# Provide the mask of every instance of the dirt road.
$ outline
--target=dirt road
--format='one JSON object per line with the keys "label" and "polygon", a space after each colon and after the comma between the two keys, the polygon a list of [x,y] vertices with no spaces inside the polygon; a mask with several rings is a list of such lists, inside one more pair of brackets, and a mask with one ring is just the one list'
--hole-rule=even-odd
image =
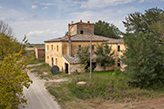
{"label": "dirt road", "polygon": [[23,92],[27,100],[27,105],[25,105],[25,108],[22,107],[22,105],[19,105],[18,109],[56,109],[60,109],[59,104],[58,106],[57,102],[55,102],[51,96],[52,95],[49,95],[44,86],[44,81],[39,80],[38,78],[34,76],[34,74],[29,71],[28,74],[29,75],[33,82],[28,89],[26,88],[23,89]]}

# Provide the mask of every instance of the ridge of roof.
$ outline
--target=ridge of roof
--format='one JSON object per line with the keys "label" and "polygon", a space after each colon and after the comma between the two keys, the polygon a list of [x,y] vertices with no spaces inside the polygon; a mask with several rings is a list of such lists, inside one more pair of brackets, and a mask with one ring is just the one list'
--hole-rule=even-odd
{"label": "ridge of roof", "polygon": [[[90,41],[90,35],[84,34],[78,34],[70,36],[71,37],[71,41]],[[92,41],[107,41],[113,39],[111,38],[110,38],[102,36],[96,35],[92,35]],[[50,40],[44,41],[45,43],[48,42],[67,42],[68,40],[68,36],[62,36],[64,37],[55,38]]]}

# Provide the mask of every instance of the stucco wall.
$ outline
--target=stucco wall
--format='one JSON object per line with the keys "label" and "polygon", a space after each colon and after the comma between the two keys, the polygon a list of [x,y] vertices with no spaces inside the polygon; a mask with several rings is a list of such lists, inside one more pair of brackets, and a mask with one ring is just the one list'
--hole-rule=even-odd
{"label": "stucco wall", "polygon": [[86,24],[78,24],[77,27],[77,34],[82,34],[80,32],[82,29],[83,33],[84,34],[89,34],[87,35],[92,34],[94,34],[94,25]]}

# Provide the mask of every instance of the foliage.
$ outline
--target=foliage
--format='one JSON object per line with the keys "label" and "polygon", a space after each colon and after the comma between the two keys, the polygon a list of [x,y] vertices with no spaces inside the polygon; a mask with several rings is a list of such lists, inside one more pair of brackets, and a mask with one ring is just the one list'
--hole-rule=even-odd
{"label": "foliage", "polygon": [[115,25],[107,23],[107,22],[99,20],[99,21],[95,23],[94,28],[94,33],[95,35],[99,35],[111,38],[117,38],[115,39],[119,38],[121,38],[119,37],[123,34],[122,33]]}
{"label": "foliage", "polygon": [[22,50],[25,51],[20,47],[22,47],[24,46],[20,44],[16,39],[17,38],[13,38],[12,36],[5,35],[4,33],[0,33],[0,60],[3,60],[5,56],[7,56],[9,54],[17,53]]}
{"label": "foliage", "polygon": [[65,32],[65,36],[68,36],[68,32],[69,31]]}
{"label": "foliage", "polygon": [[[17,108],[20,103],[25,103],[26,101],[23,95],[23,89],[24,85],[27,89],[29,87],[32,82],[27,74],[27,63],[31,60],[29,59],[28,59],[24,51],[24,46],[22,43],[26,43],[27,42],[26,37],[22,40],[24,41],[21,43],[19,43],[16,39],[11,36],[9,36],[2,32],[1,34],[0,32],[0,108],[2,109],[6,109]],[[7,27],[6,30],[8,29]]]}
{"label": "foliage", "polygon": [[[79,76],[77,79],[73,79],[72,82],[68,83],[67,87],[72,93],[73,94],[78,98],[83,99],[90,99],[98,97],[101,98],[108,100],[123,100],[127,98],[129,98],[133,100],[137,100],[149,97],[152,98],[150,97],[156,94],[156,93],[152,91],[150,91],[143,89],[136,88],[129,86],[128,82],[125,78],[125,75],[121,74],[117,76],[112,76],[112,73],[114,72],[93,72],[93,76],[92,81],[90,81],[89,76],[83,75]],[[82,86],[77,85],[77,81],[78,83],[80,81],[86,81],[87,83],[86,85]]]}
{"label": "foliage", "polygon": [[30,81],[32,84],[32,82],[27,74],[27,67],[28,59],[20,54],[22,53],[20,51],[19,53],[15,53],[4,57],[3,61],[0,61],[0,85],[1,89],[0,92],[0,108],[8,108],[6,109],[13,108],[17,108],[20,103],[25,103],[26,101],[24,97],[23,96],[23,87],[24,85],[27,89],[30,85]]}
{"label": "foliage", "polygon": [[[162,36],[163,36],[164,34],[164,11],[161,15],[160,13],[159,20],[158,22],[152,21],[152,23],[153,24],[149,25],[149,27],[153,32],[158,34]],[[163,38],[164,37],[162,37],[162,38]]]}
{"label": "foliage", "polygon": [[110,45],[110,48],[106,42],[105,45],[101,44],[102,45],[97,44],[97,48],[95,52],[94,52],[97,56],[96,61],[98,64],[99,62],[101,66],[104,67],[104,72],[105,70],[105,69],[107,66],[111,66],[115,64],[115,59],[113,59],[112,55],[114,54],[114,50],[112,53],[112,49]]}
{"label": "foliage", "polygon": [[80,52],[78,49],[77,53],[77,57],[78,57],[81,64],[82,64],[81,67],[81,68],[85,68],[90,62],[90,54],[89,50],[90,46],[82,46]]}
{"label": "foliage", "polygon": [[159,20],[159,18],[160,14],[164,11],[161,9],[156,8],[152,8],[144,11],[146,12],[144,13],[143,14],[139,12],[131,13],[124,19],[127,21],[123,21],[124,26],[126,27],[126,31],[129,32],[136,33],[143,32],[141,33],[153,32],[153,31],[150,27],[149,29],[149,25],[150,25],[154,22],[158,22]]}
{"label": "foliage", "polygon": [[143,88],[144,87],[150,87],[156,84],[157,85],[163,85],[164,81],[164,73],[162,68],[160,67],[163,66],[164,60],[164,54],[163,49],[164,51],[164,46],[163,42],[159,44],[160,37],[152,33],[138,33],[137,35],[128,33],[124,36],[124,40],[126,48],[126,49],[123,55],[122,62],[126,65],[124,73],[127,75],[127,78],[130,83],[135,86]]}

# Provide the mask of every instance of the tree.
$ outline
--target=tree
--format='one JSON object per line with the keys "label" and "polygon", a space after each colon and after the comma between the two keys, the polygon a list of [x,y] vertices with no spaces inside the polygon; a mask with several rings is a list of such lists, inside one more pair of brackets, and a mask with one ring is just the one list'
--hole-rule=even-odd
{"label": "tree", "polygon": [[163,53],[164,47],[164,43],[159,43],[160,37],[150,32],[146,32],[148,33],[140,33],[136,34],[128,33],[124,36],[124,43],[126,47],[126,49],[124,53],[122,58],[122,62],[126,65],[124,73],[125,73],[130,84],[134,85],[135,86],[143,88],[146,87],[150,87],[153,85],[158,85],[162,83],[163,85],[164,81],[164,73],[162,68],[164,61],[164,51]]}
{"label": "tree", "polygon": [[65,36],[68,36],[68,32],[69,31],[65,32]]}
{"label": "tree", "polygon": [[10,36],[12,35],[12,30],[10,26],[2,21],[1,19],[0,22],[0,33],[3,33]]}
{"label": "tree", "polygon": [[99,21],[95,23],[94,28],[94,33],[95,35],[99,35],[111,38],[117,38],[115,39],[121,38],[119,37],[123,34],[122,33],[115,25],[107,23],[107,22],[99,20]]}
{"label": "tree", "polygon": [[160,14],[164,11],[161,9],[156,8],[152,8],[144,11],[146,12],[144,13],[143,14],[139,12],[131,13],[125,18],[125,22],[124,20],[123,23],[126,28],[127,33],[128,32],[135,33],[143,32],[142,33],[152,32],[153,30],[150,28],[149,27],[150,24],[151,26],[152,22],[158,22],[159,20],[159,18]]}
{"label": "tree", "polygon": [[93,52],[97,55],[96,62],[100,64],[102,68],[103,66],[104,68],[104,72],[107,66],[111,66],[115,64],[115,59],[113,59],[112,55],[114,54],[114,50],[112,53],[112,49],[111,46],[109,47],[106,42],[105,45],[101,44],[102,45],[97,44],[97,48],[95,52]]}
{"label": "tree", "polygon": [[88,64],[89,66],[90,60],[90,55],[89,50],[90,46],[84,46],[80,48],[81,49],[77,51],[77,57],[78,57],[81,64],[82,64],[82,68],[88,69],[87,68]]}
{"label": "tree", "polygon": [[27,42],[26,38],[24,38],[22,43],[19,43],[16,39],[11,36],[6,35],[5,33],[1,32],[0,35],[0,108],[5,109],[18,108],[18,105],[21,103],[25,103],[26,101],[23,95],[23,89],[24,85],[27,89],[29,87],[32,82],[27,74],[27,63],[31,60],[27,58],[23,52],[24,51],[24,47],[23,42]]}

